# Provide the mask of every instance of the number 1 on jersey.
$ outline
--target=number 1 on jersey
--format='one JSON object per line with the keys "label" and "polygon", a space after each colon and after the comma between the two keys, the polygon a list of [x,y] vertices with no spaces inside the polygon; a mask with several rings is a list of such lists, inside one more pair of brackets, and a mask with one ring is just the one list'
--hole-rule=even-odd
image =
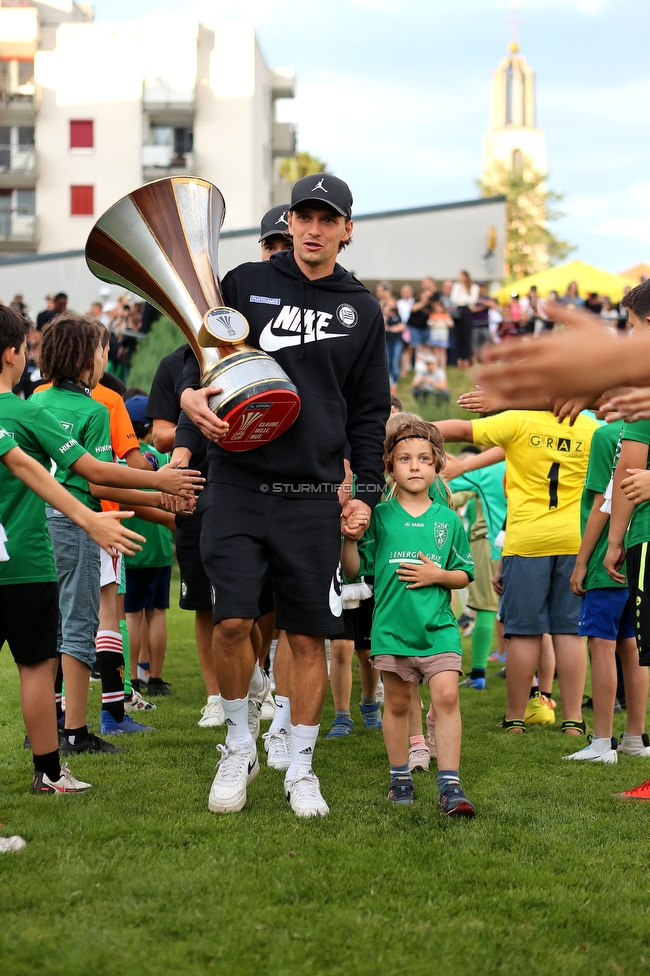
{"label": "number 1 on jersey", "polygon": [[549,510],[558,508],[558,487],[560,463],[555,461],[551,466],[547,476],[549,483]]}

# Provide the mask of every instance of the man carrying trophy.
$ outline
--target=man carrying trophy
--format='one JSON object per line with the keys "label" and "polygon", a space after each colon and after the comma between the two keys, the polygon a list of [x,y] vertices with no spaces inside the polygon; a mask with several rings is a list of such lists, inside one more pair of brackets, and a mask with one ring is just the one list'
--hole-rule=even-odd
{"label": "man carrying trophy", "polygon": [[[287,223],[294,249],[274,255],[269,262],[243,264],[226,275],[222,283],[224,304],[244,315],[250,326],[247,344],[273,357],[299,392],[301,407],[296,421],[280,436],[249,451],[226,450],[220,444],[230,428],[208,405],[221,390],[217,384],[201,388],[199,363],[191,357],[177,388],[184,412],[210,440],[208,481],[198,503],[202,518],[201,557],[212,588],[214,633],[213,652],[228,732],[209,797],[209,810],[223,814],[243,809],[248,785],[259,772],[256,744],[248,728],[248,683],[258,675],[250,634],[271,584],[275,598],[277,627],[286,630],[293,657],[291,696],[291,762],[283,784],[290,806],[299,817],[324,816],[329,812],[311,765],[328,678],[323,635],[340,631],[340,531],[353,510],[369,516],[384,487],[382,448],[390,401],[383,322],[379,305],[364,286],[337,263],[337,254],[350,242],[352,197],[346,182],[322,172],[299,180],[293,189]],[[357,479],[355,498],[348,495],[341,511],[338,490],[344,477],[343,457],[348,457]]]}

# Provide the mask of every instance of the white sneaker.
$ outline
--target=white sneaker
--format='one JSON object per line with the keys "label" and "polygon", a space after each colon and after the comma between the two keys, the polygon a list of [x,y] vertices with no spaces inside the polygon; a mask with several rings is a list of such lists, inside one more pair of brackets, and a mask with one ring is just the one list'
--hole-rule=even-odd
{"label": "white sneaker", "polygon": [[220,695],[208,697],[207,703],[201,710],[202,717],[197,724],[201,727],[218,727],[225,724],[225,716]]}
{"label": "white sneaker", "polygon": [[71,793],[82,792],[91,788],[91,784],[81,781],[75,779],[66,763],[61,763],[60,770],[61,768],[60,778],[55,781],[50,780],[46,773],[40,772],[35,774],[32,787],[32,794]]}
{"label": "white sneaker", "polygon": [[639,736],[631,736],[624,733],[620,743],[618,745],[618,752],[624,754],[640,757],[650,757],[650,738],[646,732]]}
{"label": "white sneaker", "polygon": [[602,753],[595,752],[592,747],[592,742],[586,747],[572,754],[562,757],[564,760],[572,760],[598,762],[610,764],[616,764],[618,760],[617,751],[617,741],[613,737],[610,742],[610,748]]}
{"label": "white sneaker", "polygon": [[279,770],[288,770],[291,760],[291,737],[290,733],[283,730],[273,732],[267,732],[263,734],[264,746],[267,756],[267,765],[271,768]]}
{"label": "white sneaker", "polygon": [[275,704],[269,685],[269,691],[262,704],[260,717],[262,721],[272,721],[275,713]]}
{"label": "white sneaker", "polygon": [[248,710],[248,726],[250,733],[255,741],[259,737],[262,707],[263,703],[270,691],[270,680],[267,674],[262,671],[264,679],[263,690],[255,694],[249,691]]}
{"label": "white sneaker", "polygon": [[319,816],[326,816],[329,812],[329,808],[322,796],[318,779],[310,768],[303,766],[298,769],[296,777],[289,781],[285,776],[284,788],[287,799],[294,813],[299,817],[305,818]]}
{"label": "white sneaker", "polygon": [[145,700],[139,692],[134,689],[132,691],[132,697],[128,700],[125,699],[124,704],[125,711],[133,712],[155,710],[157,707],[155,703]]}
{"label": "white sneaker", "polygon": [[408,762],[410,771],[418,770],[424,772],[428,771],[430,766],[430,753],[428,747],[414,746],[409,748]]}
{"label": "white sneaker", "polygon": [[17,835],[14,835],[10,837],[0,837],[0,852],[14,852],[23,849],[26,845],[26,841],[21,837]]}
{"label": "white sneaker", "polygon": [[211,812],[220,813],[236,812],[242,809],[246,802],[246,786],[259,774],[259,765],[256,746],[253,744],[247,748],[234,741],[229,744],[216,746],[223,755],[217,764],[217,772],[212,784],[209,796],[208,807]]}

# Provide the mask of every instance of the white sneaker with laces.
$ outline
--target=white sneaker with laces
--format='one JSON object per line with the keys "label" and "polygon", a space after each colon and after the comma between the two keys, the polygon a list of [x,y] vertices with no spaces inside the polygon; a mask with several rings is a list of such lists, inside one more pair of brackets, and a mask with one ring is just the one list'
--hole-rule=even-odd
{"label": "white sneaker with laces", "polygon": [[290,781],[285,777],[284,786],[285,794],[293,812],[299,817],[305,818],[319,816],[326,816],[329,812],[329,808],[322,796],[318,779],[310,768],[303,766],[298,769],[297,775]]}
{"label": "white sneaker with laces", "polygon": [[225,724],[225,716],[220,695],[209,696],[206,703],[201,710],[201,718],[197,724],[201,727],[218,727]]}
{"label": "white sneaker with laces", "polygon": [[217,772],[212,784],[209,796],[208,807],[211,812],[220,813],[236,812],[242,809],[246,802],[247,785],[259,774],[259,764],[256,747],[253,742],[248,748],[234,741],[229,744],[217,746],[217,750],[223,754],[217,765]]}
{"label": "white sneaker with laces", "polygon": [[647,733],[637,736],[632,736],[624,733],[618,747],[618,753],[631,755],[638,757],[650,757],[650,738]]}
{"label": "white sneaker with laces", "polygon": [[249,689],[248,712],[248,726],[250,733],[255,741],[259,737],[261,717],[263,703],[270,691],[270,680],[268,676],[265,672],[261,671],[264,681],[262,690],[258,693],[252,693]]}
{"label": "white sneaker with laces", "polygon": [[76,779],[72,774],[68,767],[67,763],[61,763],[60,768],[61,770],[59,779],[55,781],[50,780],[46,773],[40,772],[35,774],[32,790],[32,794],[71,793],[83,792],[91,788],[91,784]]}
{"label": "white sneaker with laces", "polygon": [[610,764],[616,764],[618,760],[617,751],[617,743],[615,738],[609,739],[609,747],[602,752],[594,750],[593,745],[593,737],[590,737],[590,741],[588,746],[574,753],[561,757],[567,760],[599,762]]}
{"label": "white sneaker with laces", "polygon": [[271,768],[279,770],[288,770],[291,760],[291,737],[290,733],[283,730],[273,732],[270,731],[263,734],[264,746],[267,756],[267,765]]}
{"label": "white sneaker with laces", "polygon": [[425,772],[429,770],[430,762],[430,755],[428,747],[417,746],[409,747],[409,755],[408,762],[410,771],[418,770]]}
{"label": "white sneaker with laces", "polygon": [[269,691],[263,701],[260,715],[261,721],[272,721],[275,713],[275,704],[269,685]]}
{"label": "white sneaker with laces", "polygon": [[125,699],[124,705],[125,711],[133,712],[155,710],[157,707],[155,703],[145,700],[139,692],[133,689],[131,698],[128,700]]}

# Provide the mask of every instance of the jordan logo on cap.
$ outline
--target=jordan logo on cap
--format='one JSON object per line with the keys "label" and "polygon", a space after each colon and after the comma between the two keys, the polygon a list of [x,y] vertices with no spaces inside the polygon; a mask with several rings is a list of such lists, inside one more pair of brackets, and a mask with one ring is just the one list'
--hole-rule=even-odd
{"label": "jordan logo on cap", "polygon": [[323,179],[322,179],[313,187],[312,192],[315,192],[316,190],[320,189],[327,193],[328,191],[323,185]]}
{"label": "jordan logo on cap", "polygon": [[283,211],[283,212],[275,223],[277,224],[281,224],[281,223],[287,226],[288,226],[287,220],[286,217],[286,211]]}

